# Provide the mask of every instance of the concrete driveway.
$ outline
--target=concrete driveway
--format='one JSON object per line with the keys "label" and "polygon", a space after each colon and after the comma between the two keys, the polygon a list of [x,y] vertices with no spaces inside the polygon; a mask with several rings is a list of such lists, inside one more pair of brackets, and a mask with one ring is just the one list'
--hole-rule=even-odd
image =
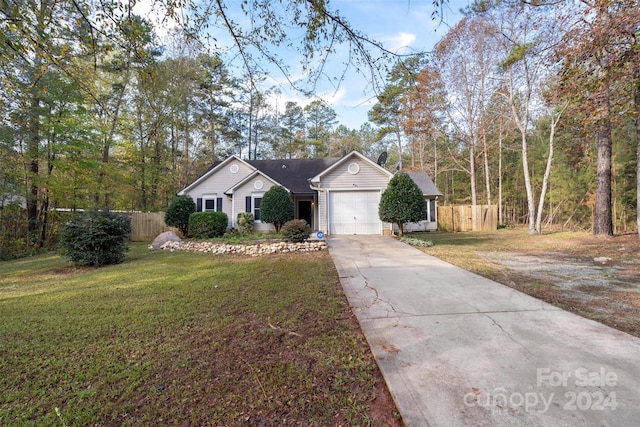
{"label": "concrete driveway", "polygon": [[338,270],[341,282],[406,425],[419,426],[640,426],[640,339],[560,309],[500,284],[448,264],[389,237],[375,236],[333,236],[328,240],[330,253]]}

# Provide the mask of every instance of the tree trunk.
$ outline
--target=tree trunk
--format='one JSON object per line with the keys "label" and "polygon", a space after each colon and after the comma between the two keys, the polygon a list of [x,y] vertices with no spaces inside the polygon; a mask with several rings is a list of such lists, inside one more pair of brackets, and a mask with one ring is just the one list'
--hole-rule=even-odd
{"label": "tree trunk", "polygon": [[[42,68],[44,55],[41,46],[41,39],[35,40],[35,46],[34,59],[32,69],[32,77],[31,88],[29,93],[30,99],[27,128],[28,134],[26,138],[26,156],[27,174],[25,182],[27,186],[26,208],[27,212],[27,244],[30,245],[37,243],[33,240],[37,239],[39,190],[40,185],[39,176],[40,140],[41,136],[40,117],[41,89],[39,81],[42,77]],[[44,34],[45,30],[45,17],[49,9],[49,5],[44,2],[40,2],[37,12],[36,34]]]}
{"label": "tree trunk", "polygon": [[215,118],[214,111],[213,99],[210,103],[210,109],[209,113],[210,119],[210,142],[212,153],[212,158],[215,162],[216,156],[217,140],[215,123],[214,116]]}
{"label": "tree trunk", "polygon": [[528,214],[529,230],[530,234],[537,234],[535,227],[535,203],[529,170],[528,157],[528,146],[526,134],[526,130],[521,130],[522,159],[527,201]]}
{"label": "tree trunk", "polygon": [[413,130],[409,136],[410,140],[410,147],[411,147],[410,151],[411,161],[411,165],[412,169],[415,169],[415,153],[416,149],[415,144],[416,144],[414,134]]}
{"label": "tree trunk", "polygon": [[477,206],[477,200],[476,177],[475,154],[475,145],[476,147],[475,137],[471,137],[471,143],[469,149],[469,161],[470,165],[469,170],[470,175],[471,193],[471,202],[473,206]]}
{"label": "tree trunk", "polygon": [[551,167],[554,153],[554,135],[556,122],[552,114],[551,121],[551,126],[549,140],[549,149],[546,167],[543,179],[542,185],[536,218],[535,229],[536,233],[541,233],[541,227],[542,217],[548,184],[551,171]]}
{"label": "tree trunk", "polygon": [[249,118],[248,125],[248,157],[249,161],[251,159],[252,147],[252,143],[253,121],[253,106],[254,108],[253,92],[250,96],[249,109],[248,120]]}
{"label": "tree trunk", "polygon": [[30,133],[27,138],[26,157],[28,164],[27,178],[28,186],[28,190],[26,203],[27,213],[27,228],[28,234],[27,238],[30,245],[35,243],[32,239],[34,238],[37,231],[39,184],[39,156],[40,134],[39,118],[40,98],[37,92],[38,88],[34,88],[31,96],[31,100],[28,118],[29,122],[28,128]]}
{"label": "tree trunk", "polygon": [[147,204],[146,171],[146,147],[147,145],[145,141],[147,137],[144,132],[143,125],[143,117],[142,108],[139,104],[138,109],[138,130],[140,141],[140,160],[138,173],[140,179],[139,183],[140,195],[138,202],[138,206],[143,210],[147,210]]}
{"label": "tree trunk", "polygon": [[403,170],[402,163],[403,152],[401,135],[399,130],[396,130],[396,134],[398,150],[399,159],[398,168],[399,166],[399,171]]}
{"label": "tree trunk", "polygon": [[499,146],[498,175],[498,216],[499,224],[502,225],[504,224],[503,208],[502,183],[502,125],[500,122],[499,127],[499,138],[498,142]]}
{"label": "tree trunk", "polygon": [[640,63],[637,63],[634,68],[634,78],[635,82],[634,95],[635,119],[636,137],[636,165],[637,163],[636,172],[636,188],[637,206],[636,215],[637,231],[640,238]]}
{"label": "tree trunk", "polygon": [[112,146],[117,128],[121,108],[123,103],[126,90],[130,80],[130,53],[127,53],[126,70],[125,77],[123,83],[123,88],[118,91],[116,104],[111,112],[106,106],[105,111],[109,119],[109,131],[104,137],[102,147],[101,164],[99,170],[97,182],[97,189],[94,198],[97,205],[100,206],[100,192],[104,190],[104,198],[102,206],[107,209],[109,205],[109,193],[105,187],[105,179],[109,162],[111,146]]}
{"label": "tree trunk", "polygon": [[611,132],[610,109],[609,101],[610,91],[609,85],[605,82],[603,105],[607,109],[605,118],[604,118],[597,133],[597,167],[596,190],[596,199],[593,230],[594,236],[613,236],[612,211],[611,201],[612,197],[612,145]]}
{"label": "tree trunk", "polygon": [[[190,115],[189,106],[189,100],[184,104],[185,130],[184,151],[183,155],[184,163],[184,170],[182,174],[185,183],[189,183],[190,167],[190,161],[189,154],[191,139],[190,124],[189,119]],[[215,151],[213,154],[215,155]]]}
{"label": "tree trunk", "polygon": [[483,131],[483,149],[484,165],[485,173],[484,173],[486,193],[487,204],[490,206],[492,203],[491,191],[490,178],[489,168],[488,155],[488,146],[486,137],[486,133]]}

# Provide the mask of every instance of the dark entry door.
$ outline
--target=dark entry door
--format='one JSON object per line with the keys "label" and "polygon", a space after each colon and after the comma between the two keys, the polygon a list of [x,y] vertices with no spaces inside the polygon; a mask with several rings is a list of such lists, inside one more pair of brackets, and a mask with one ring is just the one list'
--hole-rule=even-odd
{"label": "dark entry door", "polygon": [[313,230],[313,221],[312,223],[313,218],[312,203],[310,200],[299,200],[298,203],[298,219],[302,219],[306,221],[310,226]]}

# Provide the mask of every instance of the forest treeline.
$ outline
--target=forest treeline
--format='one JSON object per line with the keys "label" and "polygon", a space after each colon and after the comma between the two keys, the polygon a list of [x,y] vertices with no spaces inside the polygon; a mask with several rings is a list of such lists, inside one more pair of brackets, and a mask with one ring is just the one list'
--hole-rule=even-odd
{"label": "forest treeline", "polygon": [[[349,27],[347,18],[334,14],[323,1],[311,9],[303,2],[290,1],[291,9],[271,10],[268,3],[249,3],[249,12],[273,23],[270,29],[257,21],[253,29],[241,28],[231,21],[227,2],[217,2],[217,9],[206,14],[193,2],[192,22],[160,39],[157,35],[158,25],[132,13],[132,2],[104,1],[14,0],[0,4],[0,215],[4,253],[47,245],[56,231],[55,209],[101,208],[152,211],[164,211],[176,193],[217,161],[235,153],[246,159],[339,156],[355,150],[374,158],[384,151],[389,153],[388,167],[429,171],[443,194],[441,203],[498,204],[501,224],[527,224],[533,234],[548,226],[587,229],[604,235],[637,229],[638,157],[640,130],[640,6],[637,0],[524,4],[519,1],[476,2],[431,52],[407,56],[392,55],[377,94],[377,102],[369,112],[369,122],[354,130],[342,125],[331,106],[309,94],[309,103],[278,105],[278,89],[264,87],[256,51],[267,61],[280,65],[267,46],[281,46],[287,30],[275,24],[285,19],[305,29],[300,51],[322,68],[325,53],[344,48],[354,52],[354,67],[373,70],[377,63],[373,55],[381,45]],[[215,47],[197,32],[213,21],[222,22],[235,42],[235,54],[245,65],[243,73],[231,65],[229,50]],[[178,3],[164,0],[165,14],[175,13]],[[318,69],[308,68],[313,78]]]}

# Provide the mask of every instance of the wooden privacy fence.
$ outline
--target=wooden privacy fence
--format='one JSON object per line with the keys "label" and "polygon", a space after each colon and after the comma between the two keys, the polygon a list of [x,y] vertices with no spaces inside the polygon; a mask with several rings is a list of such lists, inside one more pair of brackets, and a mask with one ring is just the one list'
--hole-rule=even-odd
{"label": "wooden privacy fence", "polygon": [[438,206],[437,211],[438,229],[445,231],[493,231],[497,230],[498,220],[497,209],[496,205],[449,205],[445,206]]}
{"label": "wooden privacy fence", "polygon": [[127,212],[121,214],[123,215],[131,217],[132,232],[131,241],[138,242],[153,241],[153,239],[163,232],[171,230],[178,234],[178,230],[176,228],[167,226],[164,221],[164,212],[157,212],[153,213],[149,212]]}

